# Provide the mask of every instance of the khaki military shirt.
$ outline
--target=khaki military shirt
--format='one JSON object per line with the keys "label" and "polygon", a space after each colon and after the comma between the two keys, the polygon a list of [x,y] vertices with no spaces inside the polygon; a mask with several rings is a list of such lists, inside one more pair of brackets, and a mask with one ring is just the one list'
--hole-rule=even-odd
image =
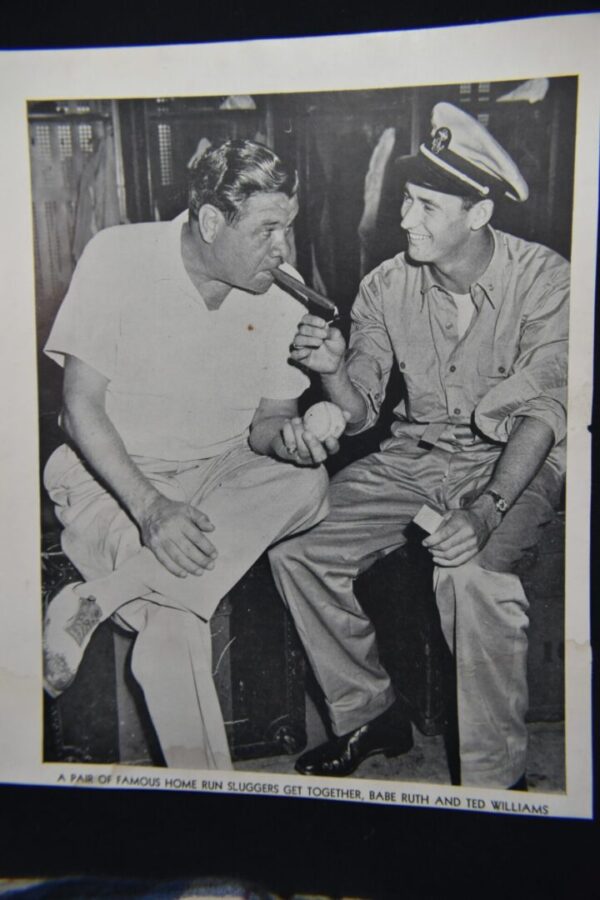
{"label": "khaki military shirt", "polygon": [[[366,399],[368,411],[362,430],[372,426],[377,419],[394,359],[404,379],[404,396],[394,411],[393,434],[438,441],[472,441],[475,435],[500,443],[506,442],[517,417],[528,416],[543,421],[554,431],[555,445],[563,446],[566,429],[566,407],[569,263],[548,248],[492,229],[494,252],[487,269],[469,290],[475,310],[466,333],[460,339],[457,330],[457,309],[451,294],[436,281],[428,265],[415,264],[403,253],[383,263],[363,280],[352,311],[352,329],[347,360],[351,380]],[[560,449],[553,457],[565,455]]]}

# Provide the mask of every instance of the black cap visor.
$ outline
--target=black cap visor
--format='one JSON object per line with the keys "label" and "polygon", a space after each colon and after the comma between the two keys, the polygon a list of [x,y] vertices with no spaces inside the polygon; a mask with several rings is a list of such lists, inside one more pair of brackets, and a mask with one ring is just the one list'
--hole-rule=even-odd
{"label": "black cap visor", "polygon": [[419,154],[414,156],[405,156],[397,158],[395,164],[402,183],[410,182],[412,184],[450,195],[473,198],[479,200],[484,199],[483,195],[467,183],[445,171],[428,160],[425,156]]}

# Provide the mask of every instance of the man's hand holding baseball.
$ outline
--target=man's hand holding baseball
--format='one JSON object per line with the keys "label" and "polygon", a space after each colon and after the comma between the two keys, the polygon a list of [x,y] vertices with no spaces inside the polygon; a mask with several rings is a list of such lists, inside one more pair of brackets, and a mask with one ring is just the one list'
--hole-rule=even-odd
{"label": "man's hand holding baseball", "polygon": [[[283,460],[302,466],[312,466],[321,464],[329,457],[339,451],[339,440],[334,437],[327,437],[322,441],[318,438],[305,425],[302,418],[294,417],[285,422],[281,434],[281,445],[277,441],[276,448],[277,455]],[[344,417],[348,419],[348,413],[344,412]]]}

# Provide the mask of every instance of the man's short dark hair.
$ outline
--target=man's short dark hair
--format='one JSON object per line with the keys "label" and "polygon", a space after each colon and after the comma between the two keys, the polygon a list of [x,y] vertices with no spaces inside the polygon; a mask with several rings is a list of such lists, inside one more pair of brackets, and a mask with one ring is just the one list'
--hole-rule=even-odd
{"label": "man's short dark hair", "polygon": [[298,186],[297,172],[285,165],[280,158],[264,145],[248,140],[230,140],[206,152],[191,173],[189,185],[189,217],[197,218],[201,205],[210,204],[221,210],[230,225],[238,216],[243,203],[256,193],[285,193],[289,198],[296,194]]}

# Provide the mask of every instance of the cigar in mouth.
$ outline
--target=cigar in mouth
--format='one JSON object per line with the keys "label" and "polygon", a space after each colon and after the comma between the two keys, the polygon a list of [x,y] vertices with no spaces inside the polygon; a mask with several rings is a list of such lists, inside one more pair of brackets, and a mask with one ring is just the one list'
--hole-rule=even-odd
{"label": "cigar in mouth", "polygon": [[335,304],[327,298],[322,295],[299,280],[278,268],[273,270],[273,275],[277,283],[281,286],[287,288],[300,295],[307,300],[325,310],[334,318],[339,317],[339,311]]}

